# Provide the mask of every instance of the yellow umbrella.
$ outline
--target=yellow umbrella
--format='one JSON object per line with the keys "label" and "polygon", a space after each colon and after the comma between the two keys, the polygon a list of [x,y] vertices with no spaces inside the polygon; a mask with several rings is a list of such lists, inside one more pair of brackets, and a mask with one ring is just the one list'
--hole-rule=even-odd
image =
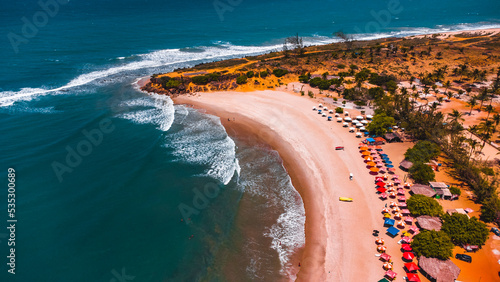
{"label": "yellow umbrella", "polygon": [[389,213],[385,213],[384,216],[384,218],[390,218],[391,217]]}
{"label": "yellow umbrella", "polygon": [[373,168],[370,168],[370,171],[374,172],[378,172],[379,170],[379,169],[375,167],[371,167]]}
{"label": "yellow umbrella", "polygon": [[372,166],[372,167],[376,166],[376,163],[372,162],[368,162],[367,164],[368,166]]}

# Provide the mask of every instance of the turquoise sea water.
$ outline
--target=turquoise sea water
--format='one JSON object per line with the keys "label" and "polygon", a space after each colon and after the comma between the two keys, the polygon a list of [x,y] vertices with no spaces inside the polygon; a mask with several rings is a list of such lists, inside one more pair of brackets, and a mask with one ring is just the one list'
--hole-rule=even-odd
{"label": "turquoise sea water", "polygon": [[[291,254],[304,244],[304,212],[301,199],[293,187],[277,153],[267,148],[229,137],[217,118],[174,104],[166,97],[145,95],[134,88],[134,82],[140,77],[202,62],[266,52],[279,48],[284,37],[299,33],[309,45],[332,42],[331,33],[341,30],[348,33],[360,33],[357,38],[372,38],[500,26],[500,2],[496,1],[260,1],[129,1],[104,0],[46,2],[46,11],[37,1],[2,1],[0,12],[0,155],[3,187],[0,191],[0,281],[151,281],[274,281],[289,276]],[[7,274],[7,170],[10,166],[16,170],[16,275]]]}

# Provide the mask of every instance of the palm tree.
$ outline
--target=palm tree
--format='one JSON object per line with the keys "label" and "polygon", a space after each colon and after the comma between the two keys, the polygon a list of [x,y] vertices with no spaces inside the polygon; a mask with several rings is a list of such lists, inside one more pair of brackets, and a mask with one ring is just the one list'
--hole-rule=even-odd
{"label": "palm tree", "polygon": [[477,100],[475,96],[474,96],[472,97],[471,97],[469,101],[467,103],[471,108],[469,114],[470,117],[472,110],[475,105],[477,105]]}
{"label": "palm tree", "polygon": [[491,113],[492,112],[494,112],[494,107],[490,104],[486,106],[485,109],[488,113],[486,120],[488,120],[489,116]]}
{"label": "palm tree", "polygon": [[479,127],[479,131],[481,134],[481,138],[483,139],[483,143],[482,147],[484,148],[486,141],[490,139],[492,135],[492,132],[494,128],[493,121],[489,120],[487,120],[485,121],[480,123],[478,129]]}
{"label": "palm tree", "polygon": [[448,91],[448,89],[451,85],[451,82],[449,80],[445,82],[444,85],[446,88],[445,93],[449,92]]}
{"label": "palm tree", "polygon": [[485,88],[478,97],[478,99],[481,101],[479,109],[480,111],[484,102],[485,101],[489,99],[489,95],[487,89]]}
{"label": "palm tree", "polygon": [[454,109],[451,111],[453,112],[448,114],[448,118],[451,122],[458,123],[461,121],[464,121],[464,118],[462,117],[462,113],[455,109]]}
{"label": "palm tree", "polygon": [[469,145],[471,149],[469,153],[469,163],[472,156],[475,151],[476,148],[479,143],[477,140],[471,138],[467,138],[469,139],[466,139],[466,141]]}

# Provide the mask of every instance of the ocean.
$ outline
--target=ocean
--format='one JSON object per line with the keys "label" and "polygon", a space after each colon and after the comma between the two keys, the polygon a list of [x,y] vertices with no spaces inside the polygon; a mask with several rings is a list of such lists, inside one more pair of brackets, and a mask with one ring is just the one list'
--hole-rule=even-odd
{"label": "ocean", "polygon": [[[218,118],[182,105],[176,105],[166,96],[148,95],[139,91],[135,83],[140,77],[206,62],[269,52],[280,48],[284,38],[297,34],[304,37],[306,45],[334,42],[333,32],[343,31],[365,39],[492,27],[500,27],[500,1],[471,1],[306,1],[218,0],[212,1],[104,0],[98,1],[28,0],[24,1],[3,1],[0,11],[0,123],[0,153],[3,187],[0,191],[0,281],[276,281],[293,279],[292,267],[293,255],[305,245],[304,231],[305,213],[300,195],[294,188],[278,154],[264,144],[256,144],[228,135]],[[9,168],[15,169],[15,275],[8,272],[10,226],[7,209]]]}

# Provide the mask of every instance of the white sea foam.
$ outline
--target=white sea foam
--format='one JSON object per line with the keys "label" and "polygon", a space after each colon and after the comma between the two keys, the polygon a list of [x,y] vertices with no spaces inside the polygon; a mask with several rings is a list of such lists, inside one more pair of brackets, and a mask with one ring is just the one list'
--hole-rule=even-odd
{"label": "white sea foam", "polygon": [[[225,42],[217,42],[216,46],[204,46],[188,49],[169,49],[156,51],[146,54],[135,55],[128,57],[118,57],[118,64],[113,65],[97,70],[77,76],[66,84],[56,88],[46,89],[42,87],[36,88],[23,88],[17,91],[6,91],[0,92],[0,107],[12,106],[16,101],[29,101],[37,97],[52,94],[60,94],[70,89],[83,86],[114,75],[146,69],[155,69],[161,67],[166,67],[185,64],[190,65],[204,61],[211,61],[260,54],[272,51],[281,50],[282,44],[263,46],[241,46],[235,45]],[[495,28],[499,28],[500,24],[479,23],[477,24],[462,24],[451,26],[439,26],[435,28],[408,28],[386,33],[366,34],[359,34],[354,37],[359,40],[367,40],[388,37],[399,37],[424,34],[431,34],[452,31],[464,31],[478,29]],[[317,35],[304,38],[304,45],[314,45],[325,44],[339,41],[338,38]],[[136,60],[128,63],[122,61],[129,58]],[[147,74],[152,71],[146,71]]]}
{"label": "white sea foam", "polygon": [[180,110],[176,117],[176,124],[182,123],[182,127],[178,132],[172,133],[166,136],[165,146],[173,149],[173,155],[177,157],[179,161],[196,164],[207,167],[204,174],[220,181],[225,184],[228,184],[236,173],[239,173],[239,164],[236,155],[236,146],[233,140],[227,134],[221,123],[219,118],[197,112],[193,112],[188,119],[183,120],[187,115]]}
{"label": "white sea foam", "polygon": [[[265,231],[264,236],[271,238],[271,248],[277,252],[281,265],[281,273],[289,277],[294,275],[288,272],[292,269],[290,260],[295,252],[305,244],[305,212],[303,203],[299,194],[292,185],[291,180],[284,167],[281,165],[279,155],[276,151],[271,151],[265,156],[255,159],[253,150],[240,152],[244,165],[241,169],[240,186],[248,194],[265,198],[266,205],[272,209],[282,210],[275,223]],[[248,269],[250,275],[255,272],[255,266]]]}
{"label": "white sea foam", "polygon": [[122,105],[128,107],[128,112],[118,115],[118,117],[129,120],[138,124],[152,124],[162,131],[168,131],[174,122],[175,108],[171,99],[165,95],[152,94],[147,97],[140,98],[123,102]]}

